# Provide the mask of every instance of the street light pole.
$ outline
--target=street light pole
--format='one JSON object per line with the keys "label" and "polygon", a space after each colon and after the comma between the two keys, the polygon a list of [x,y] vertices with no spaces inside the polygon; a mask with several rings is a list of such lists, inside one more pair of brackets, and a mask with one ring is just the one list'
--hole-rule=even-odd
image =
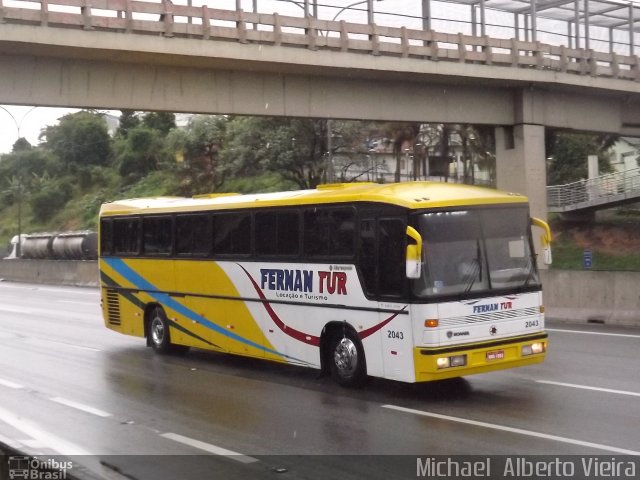
{"label": "street light pole", "polygon": [[17,139],[18,141],[21,137],[21,129],[23,121],[24,121],[28,114],[38,107],[36,106],[31,107],[23,116],[22,114],[22,117],[19,122],[12,113],[8,109],[1,105],[0,104],[0,109],[4,110],[12,119],[16,128],[17,132]]}
{"label": "street light pole", "polygon": [[[367,20],[370,25],[374,23],[374,15],[373,0],[361,0],[341,8],[335,15],[331,21],[335,21],[340,14],[346,10],[350,9],[358,5],[366,3],[367,5]],[[382,0],[375,0],[378,1],[384,1]]]}
{"label": "street light pole", "polygon": [[[22,183],[19,177],[16,177],[14,186],[17,191],[18,215],[18,241],[16,247],[16,254],[17,258],[21,258],[22,218],[21,206],[22,202]],[[23,115],[19,122],[12,113],[6,108],[0,105],[0,108],[6,112],[12,119],[15,125],[17,132],[17,138],[16,142],[22,138],[20,132],[22,123],[28,114],[38,107],[34,106]]]}

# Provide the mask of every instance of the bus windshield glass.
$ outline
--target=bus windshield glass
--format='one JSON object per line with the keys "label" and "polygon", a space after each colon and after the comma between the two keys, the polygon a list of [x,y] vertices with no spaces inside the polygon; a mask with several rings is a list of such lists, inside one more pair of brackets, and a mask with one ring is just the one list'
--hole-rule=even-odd
{"label": "bus windshield glass", "polygon": [[418,224],[424,243],[422,278],[415,281],[413,289],[416,296],[423,298],[438,296],[476,296],[482,293],[488,294],[541,287],[531,248],[529,214],[527,207],[501,207],[493,208],[433,212],[420,214]]}

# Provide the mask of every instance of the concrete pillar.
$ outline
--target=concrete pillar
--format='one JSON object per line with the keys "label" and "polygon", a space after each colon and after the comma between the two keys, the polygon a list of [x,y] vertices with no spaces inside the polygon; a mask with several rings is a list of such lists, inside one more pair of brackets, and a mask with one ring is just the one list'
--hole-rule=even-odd
{"label": "concrete pillar", "polygon": [[[529,198],[531,215],[547,221],[546,170],[546,160],[544,134],[544,125],[520,124],[512,127],[499,127],[495,129],[497,188],[501,190],[523,194]],[[536,250],[540,255],[541,247],[539,238],[542,233],[539,229],[534,229],[534,241]],[[537,265],[541,268],[547,268],[539,261]]]}
{"label": "concrete pillar", "polygon": [[588,155],[587,160],[588,158],[588,178],[590,179],[595,178],[599,176],[599,160],[597,155]]}

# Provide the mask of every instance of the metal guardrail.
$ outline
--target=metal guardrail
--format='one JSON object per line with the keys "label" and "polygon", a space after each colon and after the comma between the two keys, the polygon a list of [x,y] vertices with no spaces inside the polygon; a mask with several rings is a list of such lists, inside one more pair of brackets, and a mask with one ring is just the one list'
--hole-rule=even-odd
{"label": "metal guardrail", "polygon": [[640,168],[636,168],[617,173],[607,174],[594,178],[561,185],[547,187],[547,193],[548,211],[553,212],[562,212],[598,208],[606,208],[607,204],[625,202],[640,201]]}
{"label": "metal guardrail", "polygon": [[76,29],[158,35],[209,40],[221,40],[303,48],[311,50],[330,50],[409,58],[555,71],[576,74],[640,81],[640,62],[637,56],[600,52],[589,49],[575,49],[535,42],[436,32],[432,30],[421,30],[337,21],[250,12],[173,4],[169,1],[155,2],[132,0],[17,0],[7,6],[0,0],[0,24],[23,24]]}

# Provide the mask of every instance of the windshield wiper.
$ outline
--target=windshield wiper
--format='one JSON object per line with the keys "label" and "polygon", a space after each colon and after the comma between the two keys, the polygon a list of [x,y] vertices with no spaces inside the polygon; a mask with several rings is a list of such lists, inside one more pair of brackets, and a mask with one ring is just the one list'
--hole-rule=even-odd
{"label": "windshield wiper", "polygon": [[466,284],[464,292],[465,294],[469,292],[473,287],[476,281],[482,282],[482,267],[481,252],[480,241],[478,238],[477,243],[476,258],[472,259],[473,266]]}

